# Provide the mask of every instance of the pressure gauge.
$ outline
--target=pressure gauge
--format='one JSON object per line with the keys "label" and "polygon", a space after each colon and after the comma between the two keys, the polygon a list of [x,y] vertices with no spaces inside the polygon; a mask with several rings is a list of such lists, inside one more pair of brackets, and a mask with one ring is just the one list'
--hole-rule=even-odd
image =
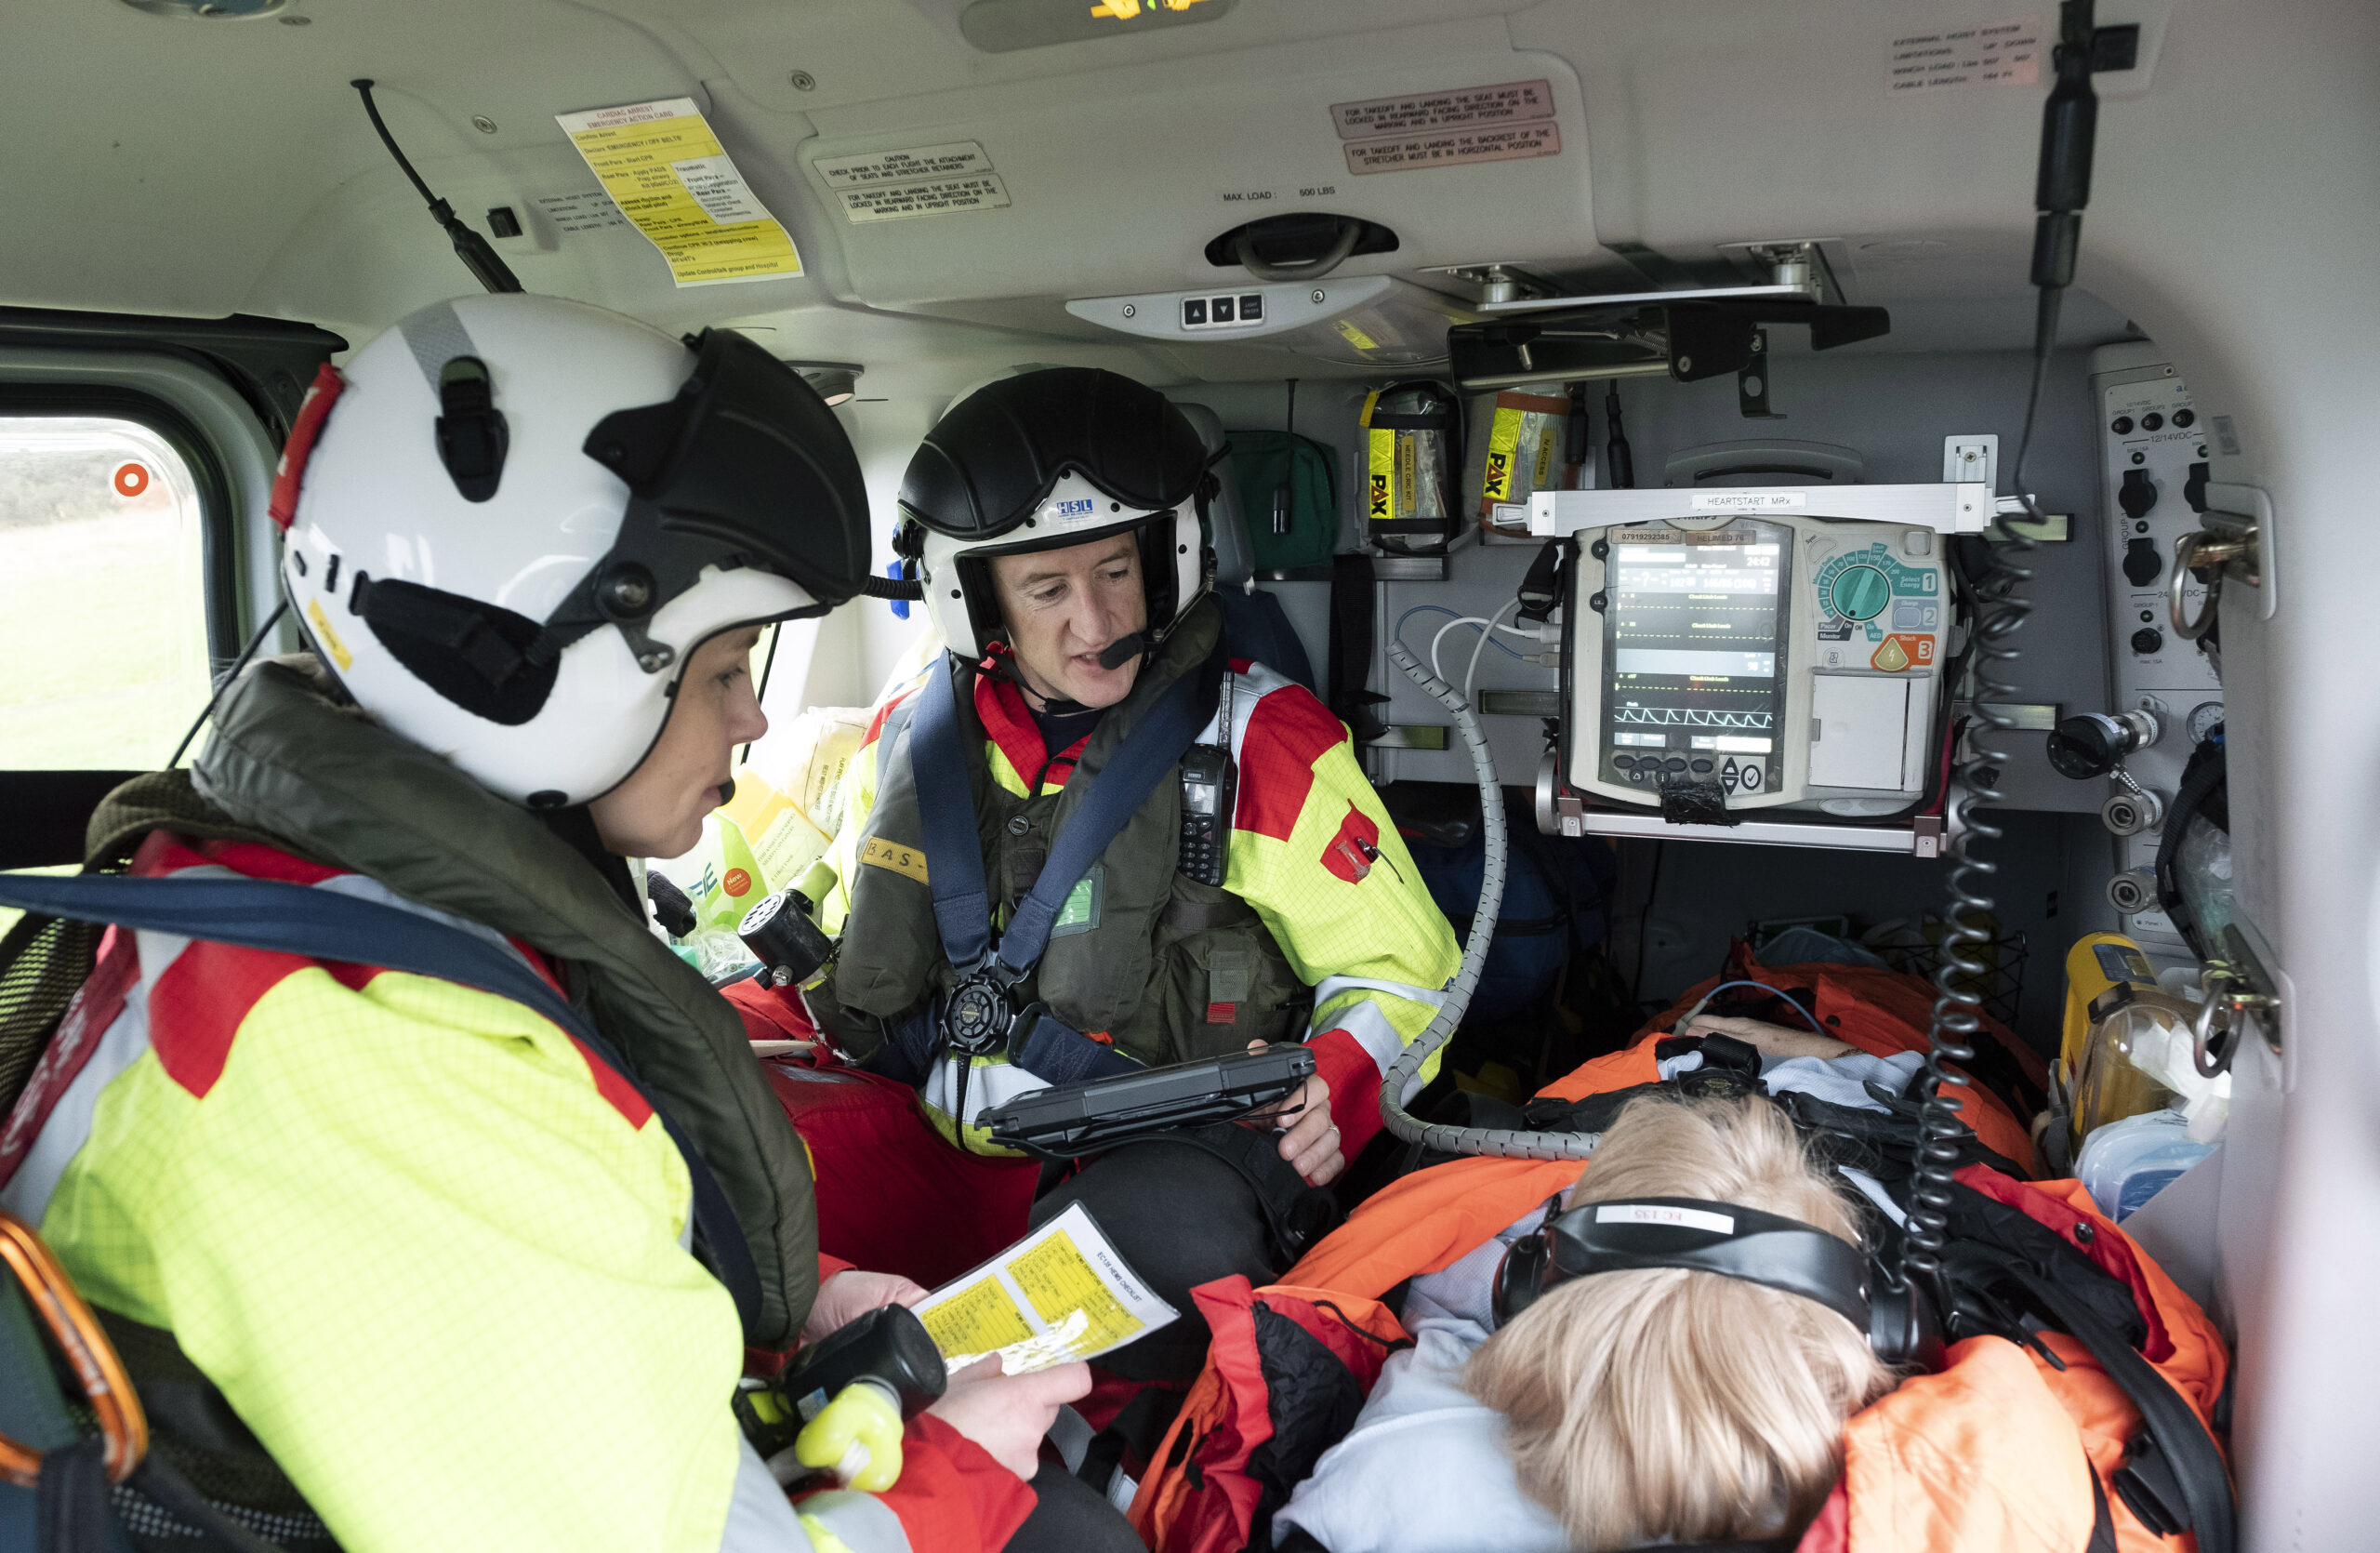
{"label": "pressure gauge", "polygon": [[2194,746],[2204,741],[2210,732],[2223,722],[2225,710],[2223,703],[2216,701],[2205,701],[2195,706],[2187,716],[2186,730],[2190,743]]}

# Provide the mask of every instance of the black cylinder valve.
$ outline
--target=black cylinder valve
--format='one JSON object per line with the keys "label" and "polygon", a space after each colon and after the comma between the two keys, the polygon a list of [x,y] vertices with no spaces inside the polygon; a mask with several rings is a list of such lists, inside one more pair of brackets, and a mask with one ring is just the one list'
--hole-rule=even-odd
{"label": "black cylinder valve", "polygon": [[761,962],[764,976],[774,986],[806,986],[833,956],[834,943],[811,920],[812,902],[799,890],[788,888],[761,899],[743,917],[736,931],[751,953]]}
{"label": "black cylinder valve", "polygon": [[2046,738],[2046,754],[2053,767],[2067,777],[2079,780],[2106,776],[2114,771],[2126,754],[2153,743],[2160,733],[2155,718],[2147,711],[2135,710],[2114,714],[2084,713],[2061,720]]}

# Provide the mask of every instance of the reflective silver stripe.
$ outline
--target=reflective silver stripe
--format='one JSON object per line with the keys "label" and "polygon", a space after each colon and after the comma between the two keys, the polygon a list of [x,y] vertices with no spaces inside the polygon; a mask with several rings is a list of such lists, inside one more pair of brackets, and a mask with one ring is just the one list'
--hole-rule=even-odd
{"label": "reflective silver stripe", "polygon": [[739,1435],[737,1470],[719,1546],[721,1553],[786,1553],[811,1546],[785,1493],[758,1456],[754,1447]]}
{"label": "reflective silver stripe", "polygon": [[1346,976],[1332,976],[1325,978],[1315,989],[1316,1004],[1319,1007],[1340,993],[1355,988],[1378,990],[1424,1005],[1434,1010],[1443,1006],[1446,995],[1443,989],[1435,989],[1382,979]]}
{"label": "reflective silver stripe", "polygon": [[797,1507],[801,1520],[815,1522],[853,1553],[911,1553],[911,1546],[896,1514],[871,1494],[846,1491],[829,1491],[802,1499]]}
{"label": "reflective silver stripe", "polygon": [[12,1178],[0,1192],[0,1208],[33,1225],[39,1226],[63,1173],[90,1134],[99,1095],[110,1082],[149,1050],[148,987],[138,980],[127,990],[123,1007],[52,1109]]}
{"label": "reflective silver stripe", "polygon": [[450,300],[422,310],[405,318],[401,325],[403,338],[434,396],[439,393],[442,370],[447,362],[456,357],[477,357],[478,352]]}
{"label": "reflective silver stripe", "polygon": [[[376,879],[358,873],[342,873],[324,879],[311,887],[393,907],[469,934],[500,949],[535,973],[536,966],[501,933],[481,923],[432,908],[397,893]],[[183,877],[198,870],[190,869],[175,876]]]}
{"label": "reflective silver stripe", "polygon": [[1406,1042],[1375,1003],[1366,999],[1328,1016],[1317,1015],[1316,1023],[1325,1026],[1316,1035],[1334,1029],[1344,1031],[1355,1041],[1383,1075],[1402,1053]]}
{"label": "reflective silver stripe", "polygon": [[[124,1004],[51,1108],[18,1169],[0,1192],[0,1207],[38,1227],[64,1172],[91,1133],[99,1094],[150,1049],[149,1000],[158,980],[190,945],[188,937],[137,930],[131,937],[139,975],[126,991]],[[177,870],[177,875],[228,879],[242,877],[223,866],[207,864]],[[72,1039],[72,1032],[62,1024],[52,1042]]]}
{"label": "reflective silver stripe", "polygon": [[[977,1062],[967,1082],[967,1116],[959,1120],[965,1125],[978,1124],[983,1112],[990,1107],[1050,1087],[1048,1082],[1029,1071],[1003,1062]],[[957,1080],[961,1058],[945,1058],[935,1063],[921,1092],[925,1103],[941,1115],[951,1117],[957,1099]]]}
{"label": "reflective silver stripe", "polygon": [[[152,994],[159,979],[189,946],[190,940],[185,936],[147,930],[134,930],[138,954],[139,989],[144,995]],[[205,871],[217,877],[238,877],[228,870],[209,869]],[[182,870],[178,877],[203,871],[193,869]]]}
{"label": "reflective silver stripe", "polygon": [[[1234,758],[1237,759],[1258,705],[1263,697],[1276,691],[1291,687],[1295,683],[1260,663],[1251,665],[1250,670],[1234,674],[1233,725],[1229,743]],[[1218,743],[1216,719],[1211,718],[1197,742]]]}

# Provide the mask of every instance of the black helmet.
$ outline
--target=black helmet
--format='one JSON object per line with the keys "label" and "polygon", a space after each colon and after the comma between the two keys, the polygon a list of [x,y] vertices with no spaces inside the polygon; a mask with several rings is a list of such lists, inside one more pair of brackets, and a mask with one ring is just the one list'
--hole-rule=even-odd
{"label": "black helmet", "polygon": [[1209,467],[1218,458],[1181,410],[1144,384],[1105,370],[1061,366],[1002,378],[979,389],[953,406],[930,431],[908,464],[897,501],[906,531],[895,540],[905,554],[923,561],[927,609],[948,649],[972,658],[1001,630],[1001,619],[984,561],[993,555],[1064,548],[1130,530],[1138,533],[1148,603],[1148,640],[1159,640],[1211,579],[1211,555],[1202,532],[1207,505],[1218,487]]}

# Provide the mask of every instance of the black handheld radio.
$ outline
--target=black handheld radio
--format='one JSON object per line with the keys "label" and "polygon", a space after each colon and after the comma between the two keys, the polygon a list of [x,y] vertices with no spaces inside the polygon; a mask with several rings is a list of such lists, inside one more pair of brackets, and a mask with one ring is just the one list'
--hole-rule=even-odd
{"label": "black handheld radio", "polygon": [[1236,769],[1231,751],[1234,676],[1227,664],[1223,674],[1218,717],[1221,743],[1191,745],[1181,761],[1182,799],[1179,870],[1200,883],[1221,887],[1228,869],[1229,844],[1236,807]]}

